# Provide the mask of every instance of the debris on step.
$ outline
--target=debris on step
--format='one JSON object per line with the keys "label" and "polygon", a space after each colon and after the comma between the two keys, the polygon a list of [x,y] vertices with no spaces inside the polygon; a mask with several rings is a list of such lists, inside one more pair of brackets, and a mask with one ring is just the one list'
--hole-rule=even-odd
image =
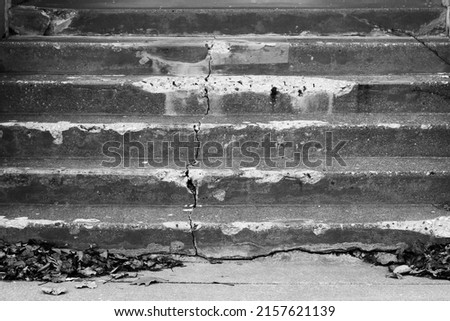
{"label": "debris on step", "polygon": [[42,287],[41,289],[44,294],[58,296],[62,294],[63,294],[67,293],[67,289],[62,287]]}
{"label": "debris on step", "polygon": [[82,251],[65,248],[56,247],[48,243],[30,240],[28,243],[21,242],[10,244],[0,240],[0,280],[16,280],[37,281],[64,282],[75,277],[83,278],[109,275],[113,277],[123,273],[146,270],[153,271],[159,271],[165,269],[170,269],[183,266],[182,262],[167,255],[152,254],[132,255],[113,253],[93,247]]}
{"label": "debris on step", "polygon": [[130,284],[133,285],[139,285],[137,286],[143,285],[148,286],[152,284],[159,283],[166,283],[170,281],[161,278],[149,276],[144,276],[139,278],[134,282]]}
{"label": "debris on step", "polygon": [[95,281],[84,281],[80,283],[75,285],[75,288],[79,289],[90,288],[88,289],[93,289],[97,288],[97,285]]}

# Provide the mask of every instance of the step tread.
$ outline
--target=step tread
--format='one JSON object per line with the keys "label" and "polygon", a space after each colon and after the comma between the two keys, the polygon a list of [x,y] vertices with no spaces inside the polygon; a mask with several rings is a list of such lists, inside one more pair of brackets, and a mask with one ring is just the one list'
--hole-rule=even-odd
{"label": "step tread", "polygon": [[[344,167],[337,164],[318,170],[301,164],[295,168],[289,169],[269,167],[261,164],[258,168],[240,168],[236,165],[232,168],[222,169],[191,167],[190,169],[192,176],[199,176],[206,175],[222,177],[241,174],[247,171],[264,173],[266,172],[275,174],[279,172],[287,174],[289,172],[317,172],[356,175],[374,174],[387,175],[418,174],[422,176],[448,175],[450,171],[450,157],[346,157],[344,161],[348,164]],[[140,167],[132,162],[128,168],[120,167],[112,168],[102,167],[100,158],[31,158],[0,158],[0,174],[16,174],[49,175],[53,174],[68,175],[76,175],[80,174],[87,175],[138,176],[148,177],[162,173],[170,173],[180,178],[184,176],[186,168],[152,168],[148,166]]]}
{"label": "step tread", "polygon": [[[154,0],[150,1],[144,0],[118,0],[105,2],[104,0],[80,0],[76,1],[60,0],[28,0],[26,3],[30,5],[61,8],[157,8],[187,8],[198,7],[202,8],[207,7],[222,7],[226,8],[233,7],[324,7],[359,7],[363,6],[378,7],[428,7],[432,6],[441,7],[441,0],[433,0],[429,1],[417,0],[400,1],[398,0],[365,0],[363,3],[359,0],[285,0],[281,1],[259,0],[209,0],[206,5],[204,0]],[[13,3],[18,3],[23,2],[15,0]]]}
{"label": "step tread", "polygon": [[[205,43],[209,43],[213,41],[226,41],[234,43],[258,42],[262,43],[266,42],[271,43],[298,43],[302,44],[323,43],[330,45],[337,44],[346,44],[353,43],[382,45],[400,43],[421,45],[417,40],[412,37],[404,37],[392,35],[386,35],[374,37],[348,36],[317,36],[261,35],[224,36],[220,35],[216,36],[195,36],[167,37],[163,36],[157,37],[149,37],[134,35],[121,36],[115,35],[110,36],[12,36],[0,43],[5,46],[11,44],[20,45],[35,44],[42,47],[47,46],[52,46],[55,42],[68,45],[73,44],[79,44],[95,46],[104,44],[129,46],[128,47],[143,45],[159,45],[184,46],[186,45],[204,47]],[[421,40],[433,44],[437,43],[450,44],[450,39],[445,36],[437,35],[420,37]]]}
{"label": "step tread", "polygon": [[[276,206],[260,205],[229,205],[203,206],[195,209],[193,219],[198,222],[223,224],[237,222],[265,222],[302,223],[306,225],[311,222],[318,223],[363,223],[380,222],[392,220],[403,221],[407,220],[411,221],[433,219],[442,216],[448,216],[448,211],[431,204],[404,204],[400,205],[380,204],[364,204],[346,205],[338,204],[304,205],[300,204],[292,205],[277,204]],[[18,219],[26,217],[31,220],[61,220],[67,223],[81,222],[96,224],[98,219],[101,223],[121,224],[162,224],[166,222],[186,222],[188,214],[183,206],[163,206],[97,205],[72,205],[18,204],[0,204],[0,216],[9,220]]]}
{"label": "step tread", "polygon": [[[201,84],[205,84],[204,77],[186,76],[166,76],[144,75],[52,75],[7,73],[9,74],[0,74],[0,84],[7,83],[27,83],[34,84],[45,83],[57,85],[60,84],[81,84],[94,85],[98,84],[119,85],[138,82],[144,80],[150,82],[159,82],[170,83],[180,81],[181,86],[187,83],[201,82]],[[392,84],[411,85],[426,83],[437,84],[448,84],[450,81],[450,72],[448,73],[436,73],[424,74],[420,73],[414,74],[390,75],[328,75],[306,76],[286,76],[282,79],[296,79],[301,80],[318,79],[322,78],[334,80],[340,80],[362,84],[379,84],[388,85]],[[225,79],[238,80],[242,78],[246,78],[250,79],[259,77],[263,77],[269,79],[280,79],[279,76],[257,76],[253,75],[237,76],[212,75],[208,78],[213,82],[216,79]],[[157,85],[154,92],[158,92]],[[184,89],[183,87],[178,86],[179,89]]]}
{"label": "step tread", "polygon": [[217,116],[206,115],[202,116],[166,116],[112,115],[93,115],[89,114],[81,115],[37,115],[33,114],[11,115],[0,115],[0,126],[10,127],[14,126],[38,129],[42,131],[53,128],[64,131],[70,128],[84,126],[95,127],[94,130],[114,130],[119,132],[134,131],[149,129],[168,129],[193,130],[194,125],[201,124],[200,131],[210,129],[224,127],[237,130],[253,127],[259,127],[263,129],[283,130],[299,128],[314,127],[338,128],[347,127],[377,127],[398,129],[404,127],[427,129],[431,127],[450,128],[450,113],[412,114],[377,114],[350,113],[346,114],[312,114],[292,115],[239,115]]}

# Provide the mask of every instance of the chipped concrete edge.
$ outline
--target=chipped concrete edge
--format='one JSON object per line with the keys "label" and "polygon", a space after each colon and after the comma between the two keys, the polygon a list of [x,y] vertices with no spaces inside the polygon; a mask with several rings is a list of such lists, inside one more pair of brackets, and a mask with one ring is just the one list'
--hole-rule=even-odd
{"label": "chipped concrete edge", "polygon": [[[432,219],[409,221],[384,221],[372,223],[324,223],[311,221],[287,222],[241,222],[221,223],[195,222],[195,231],[216,229],[221,231],[224,235],[231,236],[236,235],[245,230],[257,233],[267,232],[272,230],[297,229],[300,231],[311,231],[318,236],[324,234],[329,230],[362,229],[376,229],[406,231],[410,231],[439,238],[450,238],[450,216],[442,216]],[[185,231],[191,231],[190,223],[183,221],[171,221],[149,224],[144,222],[128,223],[115,223],[103,222],[99,219],[85,218],[79,218],[69,222],[63,220],[31,219],[27,217],[18,217],[13,219],[9,219],[5,216],[0,216],[0,227],[5,228],[24,229],[28,227],[82,227],[89,229],[97,228],[98,229],[153,229],[151,228]]]}
{"label": "chipped concrete edge", "polygon": [[[52,122],[53,123],[43,122],[21,122],[11,121],[0,123],[0,127],[14,127],[25,128],[29,130],[37,130],[43,132],[48,132],[52,135],[54,144],[59,145],[63,144],[63,132],[73,129],[96,134],[105,131],[113,131],[123,136],[125,133],[129,133],[152,129],[158,130],[165,130],[174,129],[191,131],[193,124],[181,123],[175,126],[172,124],[163,124],[134,122],[126,123],[122,122],[112,123],[74,123],[66,121]],[[221,123],[217,124],[209,123],[202,124],[202,131],[206,131],[217,128],[228,128],[236,130],[243,130],[249,128],[259,128],[265,130],[271,130],[282,131],[291,129],[292,130],[311,127],[317,127],[342,128],[346,127],[357,128],[363,128],[369,126],[366,123],[349,125],[345,123],[333,124],[324,121],[304,120],[288,120],[284,121],[252,122],[244,121],[240,123]],[[382,128],[401,129],[402,127],[409,128],[409,125],[403,125],[399,123],[377,123],[371,127]],[[421,124],[419,129],[426,130],[432,128],[432,124]]]}

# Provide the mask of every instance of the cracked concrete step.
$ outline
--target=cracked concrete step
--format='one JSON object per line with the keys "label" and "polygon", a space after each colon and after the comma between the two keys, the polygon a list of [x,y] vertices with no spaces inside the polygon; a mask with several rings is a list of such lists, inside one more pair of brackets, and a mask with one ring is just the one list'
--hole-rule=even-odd
{"label": "cracked concrete step", "polygon": [[341,9],[331,8],[316,9],[294,8],[244,8],[232,9],[228,8],[166,9],[158,8],[146,9],[53,9],[22,5],[13,7],[9,11],[9,19],[10,29],[14,34],[25,35],[133,35],[160,36],[213,35],[277,34],[282,35],[358,35],[371,36],[395,34],[400,36],[419,35],[436,35],[445,33],[446,23],[446,7],[418,8],[363,8]]}
{"label": "cracked concrete step", "polygon": [[360,76],[355,75],[343,76],[304,77],[298,76],[210,76],[207,81],[202,77],[138,76],[104,76],[26,75],[0,75],[0,114],[40,113],[59,114],[123,114],[174,115],[203,115],[207,112],[211,115],[256,114],[353,113],[441,113],[450,112],[450,74],[410,74],[397,76],[393,75],[379,76],[374,75]]}
{"label": "cracked concrete step", "polygon": [[[185,168],[152,168],[124,167],[112,168],[102,167],[99,162],[94,160],[88,161],[74,159],[61,161],[51,160],[3,160],[0,172],[0,203],[90,204],[125,204],[150,206],[167,205],[187,206],[196,200],[198,205],[231,205],[244,204],[248,205],[307,204],[360,204],[364,203],[389,204],[439,204],[447,202],[450,198],[450,185],[449,158],[359,158],[349,159],[346,167],[319,168],[313,169],[303,165],[296,168],[238,168],[220,169],[190,168],[188,180]],[[195,185],[195,196],[191,191]]]}
{"label": "cracked concrete step", "polygon": [[450,40],[445,37],[429,37],[418,41],[412,38],[392,37],[365,38],[361,37],[266,37],[258,37],[165,37],[30,37],[15,37],[0,43],[0,73],[12,72],[34,74],[135,74],[158,75],[182,75],[186,76],[215,74],[240,75],[252,74],[263,75],[361,75],[450,72]]}
{"label": "cracked concrete step", "polygon": [[[175,154],[175,147],[179,146],[180,161],[191,162],[194,158],[194,148],[202,147],[197,159],[201,160],[207,156],[224,160],[227,165],[233,158],[238,161],[245,157],[249,167],[254,161],[278,158],[281,162],[294,161],[308,152],[312,161],[317,157],[323,159],[327,152],[334,157],[336,153],[343,157],[398,157],[419,156],[450,157],[450,114],[415,114],[414,116],[398,114],[344,114],[340,115],[304,115],[299,119],[295,117],[254,115],[229,117],[146,117],[130,116],[126,117],[110,116],[60,116],[12,115],[0,124],[1,136],[0,157],[22,157],[51,158],[84,157],[113,162],[117,154],[121,159],[137,157],[141,159],[167,159],[171,165]],[[274,149],[264,153],[264,143]],[[181,142],[186,142],[184,149]]]}
{"label": "cracked concrete step", "polygon": [[93,244],[110,249],[121,249],[161,253],[196,254],[215,258],[234,257],[252,257],[284,250],[297,249],[321,253],[359,249],[365,251],[378,250],[393,251],[405,243],[411,244],[420,241],[448,242],[450,235],[450,218],[448,212],[431,205],[391,205],[369,204],[338,205],[254,206],[217,206],[196,208],[193,212],[185,212],[182,207],[97,206],[1,204],[0,209],[0,237],[11,242],[35,239],[53,242],[75,248],[87,248]]}

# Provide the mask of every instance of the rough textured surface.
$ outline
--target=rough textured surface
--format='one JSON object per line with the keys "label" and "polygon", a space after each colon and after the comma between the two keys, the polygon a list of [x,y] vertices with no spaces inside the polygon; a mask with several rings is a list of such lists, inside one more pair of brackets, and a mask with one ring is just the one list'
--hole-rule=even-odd
{"label": "rough textured surface", "polygon": [[[340,34],[347,35],[376,35],[385,34],[385,30],[394,29],[421,35],[427,34],[431,35],[440,34],[445,31],[445,11],[442,7],[431,9],[354,9],[348,10],[286,9],[220,9],[191,9],[103,10],[79,10],[73,13],[69,22],[63,27],[48,34],[93,35],[128,34],[136,34],[154,36],[168,35],[173,36],[214,34],[219,35],[274,34],[301,35],[299,34],[328,35]],[[30,29],[34,29],[36,34],[45,34],[23,15],[23,10],[14,9],[11,13],[14,21],[21,21]],[[16,32],[20,34],[30,34],[22,32]]]}
{"label": "rough textured surface", "polygon": [[89,42],[76,37],[63,39],[46,37],[46,42],[35,39],[6,41],[0,44],[0,72],[40,73],[111,74],[192,75],[224,74],[291,75],[326,75],[430,73],[450,72],[450,65],[446,59],[450,54],[450,43],[448,38],[431,38],[423,44],[414,39],[393,37],[379,39],[351,38],[283,38],[271,37],[262,39],[240,38],[240,40],[223,38],[212,39],[204,38],[195,38],[195,42],[188,38],[127,38],[126,40],[117,38],[94,38]]}

